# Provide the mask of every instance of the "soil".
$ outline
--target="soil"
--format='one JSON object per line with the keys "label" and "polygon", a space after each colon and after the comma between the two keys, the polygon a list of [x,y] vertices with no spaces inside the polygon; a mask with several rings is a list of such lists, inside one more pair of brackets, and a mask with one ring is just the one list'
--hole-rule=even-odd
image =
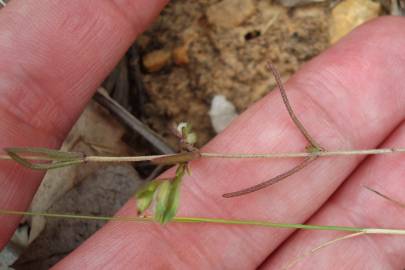
{"label": "soil", "polygon": [[175,61],[169,61],[162,66],[160,70],[153,72],[144,71],[143,80],[149,98],[144,108],[144,121],[175,146],[175,140],[167,127],[170,122],[186,121],[192,124],[199,137],[199,144],[202,145],[215,135],[208,114],[213,95],[222,94],[235,105],[238,112],[242,112],[253,103],[268,93],[275,86],[275,82],[265,65],[269,59],[275,64],[285,80],[297,70],[301,64],[320,53],[329,45],[328,28],[328,8],[323,4],[315,4],[294,9],[289,9],[273,4],[268,1],[237,1],[241,2],[252,2],[254,11],[243,19],[240,24],[225,27],[210,12],[210,6],[218,4],[219,0],[187,1],[176,0],[170,2],[157,21],[138,40],[142,58],[158,50],[171,51],[182,47],[186,52],[187,62],[176,65]]}

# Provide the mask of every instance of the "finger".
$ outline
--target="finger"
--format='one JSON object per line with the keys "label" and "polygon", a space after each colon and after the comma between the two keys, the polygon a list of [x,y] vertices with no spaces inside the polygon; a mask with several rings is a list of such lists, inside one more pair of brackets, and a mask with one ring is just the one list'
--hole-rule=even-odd
{"label": "finger", "polygon": [[[405,113],[403,88],[399,82],[405,72],[405,59],[402,48],[405,44],[405,37],[401,34],[405,25],[405,20],[398,18],[384,18],[364,26],[337,45],[306,65],[286,85],[292,104],[308,129],[326,149],[376,147],[404,117]],[[59,268],[73,268],[85,265],[94,268],[111,265],[117,268],[134,267],[165,268],[213,268],[250,269],[261,263],[292,231],[286,230],[272,230],[255,227],[245,227],[199,224],[170,224],[166,226],[128,223],[110,223],[59,264]],[[181,197],[180,215],[269,220],[280,222],[303,222],[325,201],[359,163],[361,158],[324,158],[320,159],[296,175],[268,189],[243,197],[225,199],[220,196],[224,193],[255,184],[291,167],[300,161],[293,160],[275,161],[255,160],[200,160],[191,164],[193,175],[185,179]],[[262,152],[300,150],[306,146],[305,141],[290,121],[278,93],[273,92],[239,117],[228,129],[211,141],[204,151],[253,153]],[[120,211],[119,215],[135,215],[135,203],[131,201]]]}
{"label": "finger", "polygon": [[[356,171],[344,185],[320,211],[307,222],[311,224],[337,225],[348,226],[382,228],[405,228],[405,210],[365,189],[364,186],[369,186],[405,202],[405,197],[403,193],[403,181],[405,174],[405,160],[402,154],[394,154],[383,156],[375,156],[368,159]],[[315,254],[299,261],[293,269],[336,269],[401,269],[405,263],[404,253],[405,249],[404,236],[381,236],[371,235],[343,241],[319,251]],[[327,241],[340,237],[346,234],[337,232],[300,231],[267,260],[264,268],[273,269],[281,269],[290,263],[297,256]],[[389,138],[383,147],[396,147],[405,145],[405,122]]]}
{"label": "finger", "polygon": [[[58,147],[96,88],[124,53],[138,33],[140,33],[157,13],[166,1],[130,0],[102,0],[43,1],[28,0],[24,1],[11,1],[0,13],[0,115],[1,119],[0,126],[1,147],[24,146]],[[26,170],[10,162],[2,161],[0,165],[0,208],[17,209],[26,209],[36,189],[43,174]],[[9,236],[19,219],[0,217],[0,247],[7,242]]]}

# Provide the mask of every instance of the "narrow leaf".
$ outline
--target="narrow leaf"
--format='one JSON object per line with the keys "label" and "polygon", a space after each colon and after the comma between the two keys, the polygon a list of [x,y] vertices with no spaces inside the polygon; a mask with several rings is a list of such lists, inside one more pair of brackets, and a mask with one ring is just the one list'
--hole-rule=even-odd
{"label": "narrow leaf", "polygon": [[[36,170],[45,170],[64,167],[76,164],[83,163],[83,155],[79,153],[69,152],[60,151],[51,149],[43,148],[32,148],[29,147],[25,148],[6,148],[4,149],[11,158],[20,164],[28,168]],[[44,163],[36,163],[32,160],[26,158],[27,155],[39,155],[37,161],[54,161],[56,162]]]}
{"label": "narrow leaf", "polygon": [[180,198],[180,189],[182,180],[186,170],[186,166],[185,164],[181,164],[177,169],[175,178],[171,184],[171,188],[169,196],[165,213],[162,220],[160,222],[164,224],[167,223],[173,219],[176,215],[178,209]]}
{"label": "narrow leaf", "polygon": [[156,221],[162,224],[165,222],[165,215],[168,204],[169,197],[171,190],[171,182],[169,181],[165,181],[160,184],[158,189],[156,192],[156,203],[154,217]]}
{"label": "narrow leaf", "polygon": [[11,153],[20,154],[29,154],[27,155],[38,154],[43,155],[44,158],[48,158],[52,160],[71,160],[81,158],[83,158],[83,154],[81,153],[74,152],[70,152],[58,150],[46,148],[36,147],[14,147],[10,148],[5,148],[4,150],[8,153],[13,152]]}

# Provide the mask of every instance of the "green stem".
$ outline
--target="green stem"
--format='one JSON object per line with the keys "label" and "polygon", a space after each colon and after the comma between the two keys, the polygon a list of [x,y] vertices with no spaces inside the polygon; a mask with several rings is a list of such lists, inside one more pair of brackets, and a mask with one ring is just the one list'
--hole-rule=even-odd
{"label": "green stem", "polygon": [[[205,223],[231,225],[245,225],[265,227],[287,229],[323,230],[335,231],[358,232],[362,232],[370,234],[386,234],[405,235],[405,229],[395,229],[373,228],[363,228],[344,226],[330,226],[314,225],[300,224],[278,223],[267,221],[251,220],[231,219],[196,217],[175,217],[171,222],[180,223]],[[0,209],[0,215],[24,216],[40,216],[52,218],[63,218],[72,219],[89,220],[112,221],[143,222],[155,222],[152,216],[148,216],[142,217],[120,216],[111,217],[107,216],[74,215],[70,214],[47,213],[41,212],[29,212]]]}

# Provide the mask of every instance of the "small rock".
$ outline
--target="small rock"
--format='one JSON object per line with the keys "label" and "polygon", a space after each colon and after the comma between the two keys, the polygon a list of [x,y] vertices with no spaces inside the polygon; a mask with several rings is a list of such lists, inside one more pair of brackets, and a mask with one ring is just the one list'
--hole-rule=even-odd
{"label": "small rock", "polygon": [[225,96],[221,95],[216,95],[212,100],[209,115],[210,116],[212,125],[217,134],[218,133],[219,133],[225,129],[230,123],[238,114],[236,112],[235,107],[231,102],[227,100]]}
{"label": "small rock", "polygon": [[171,52],[167,50],[161,49],[163,50],[159,50],[153,51],[147,54],[143,57],[143,64],[147,71],[150,72],[156,72],[160,70],[171,61]]}
{"label": "small rock", "polygon": [[330,42],[334,43],[347,34],[356,27],[371,19],[376,17],[380,14],[381,7],[380,3],[375,2],[370,0],[345,0],[338,4],[332,11],[331,21],[330,26]]}
{"label": "small rock", "polygon": [[173,50],[173,59],[176,65],[185,65],[189,63],[188,51],[188,47],[187,45],[183,45],[183,46],[178,47]]}
{"label": "small rock", "polygon": [[291,7],[300,6],[313,3],[325,2],[325,0],[278,0],[277,2],[286,7]]}
{"label": "small rock", "polygon": [[212,5],[208,8],[206,13],[209,23],[218,27],[229,28],[235,27],[240,25],[244,21],[255,12],[255,6],[252,0],[224,0],[216,4]]}

